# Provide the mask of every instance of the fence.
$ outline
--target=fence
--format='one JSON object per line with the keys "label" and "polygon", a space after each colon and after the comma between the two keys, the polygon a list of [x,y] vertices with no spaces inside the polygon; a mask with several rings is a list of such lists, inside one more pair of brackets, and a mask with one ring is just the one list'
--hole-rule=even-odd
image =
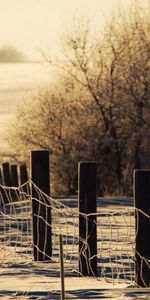
{"label": "fence", "polygon": [[20,164],[18,169],[18,167],[17,164],[10,164],[8,162],[2,163],[2,167],[0,169],[0,181],[1,185],[7,186],[10,187],[17,187],[22,185],[28,181],[29,179],[27,168],[26,164],[24,163]]}
{"label": "fence", "polygon": [[[71,275],[102,277],[108,280],[130,282],[130,284],[147,288],[150,284],[150,243],[149,239],[150,219],[149,215],[150,203],[150,170],[136,170],[134,176],[134,196],[135,206],[116,209],[112,208],[107,210],[101,205],[97,205],[96,200],[96,176],[97,162],[84,162],[79,164],[79,211],[73,207],[70,201],[68,206],[61,201],[50,198],[49,157],[48,151],[33,151],[31,155],[31,179],[19,187],[8,188],[1,185],[1,228],[1,255],[5,251],[5,260],[2,256],[3,261],[7,261],[13,257],[17,259],[30,260],[34,257],[34,261],[49,261],[56,269],[59,262],[59,234],[61,233],[63,237],[65,266],[65,274]],[[3,165],[3,179],[8,173],[8,165]]]}

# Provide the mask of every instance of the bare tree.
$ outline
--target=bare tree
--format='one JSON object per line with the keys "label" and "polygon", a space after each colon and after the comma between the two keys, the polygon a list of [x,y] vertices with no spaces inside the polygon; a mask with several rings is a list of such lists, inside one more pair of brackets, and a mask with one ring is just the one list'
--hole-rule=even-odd
{"label": "bare tree", "polygon": [[60,193],[75,192],[77,188],[77,165],[79,161],[84,159],[91,160],[95,151],[95,137],[97,129],[97,119],[95,115],[89,118],[89,116],[92,110],[90,99],[85,103],[84,98],[82,98],[82,92],[77,90],[73,93],[73,88],[65,85],[65,89],[58,84],[53,90],[41,92],[37,97],[26,102],[23,107],[21,107],[16,116],[16,122],[13,126],[13,130],[11,130],[11,148],[13,148],[16,154],[19,153],[19,160],[20,158],[20,154],[23,160],[29,161],[30,149],[49,149],[51,154],[51,164],[52,174],[53,192]]}
{"label": "bare tree", "polygon": [[132,176],[133,169],[148,166],[149,158],[150,114],[150,35],[149,6],[146,10],[135,2],[130,8],[129,13],[126,17],[122,10],[116,11],[108,23],[104,32],[96,36],[91,33],[89,20],[82,18],[70,31],[65,33],[63,37],[64,60],[47,58],[51,65],[56,67],[60,78],[55,87],[47,92],[42,93],[19,113],[16,129],[14,129],[14,140],[19,139],[15,144],[20,145],[22,150],[30,147],[38,147],[50,149],[52,153],[53,175],[54,190],[65,192],[75,190],[77,186],[77,163],[81,160],[97,160],[99,164],[100,191],[106,188],[110,193],[131,190]]}
{"label": "bare tree", "polygon": [[97,120],[103,125],[100,135],[105,135],[107,142],[103,140],[104,145],[107,144],[107,150],[109,154],[107,158],[107,164],[110,159],[114,162],[111,166],[118,181],[118,189],[120,190],[123,185],[124,179],[124,174],[129,172],[127,165],[130,166],[130,170],[144,166],[144,156],[141,157],[142,151],[146,137],[149,138],[149,121],[150,97],[149,79],[150,73],[150,36],[149,5],[145,14],[145,7],[140,6],[140,1],[132,4],[129,10],[129,14],[125,17],[125,12],[120,9],[112,16],[112,20],[108,22],[106,29],[103,35],[93,39],[90,33],[89,20],[83,23],[82,20],[77,22],[77,26],[74,26],[70,33],[64,34],[64,41],[66,54],[64,62],[58,60],[54,62],[66,75],[66,80],[70,80],[70,75],[75,83],[83,88],[85,92],[92,100],[95,107],[99,112],[99,117],[97,114]]}

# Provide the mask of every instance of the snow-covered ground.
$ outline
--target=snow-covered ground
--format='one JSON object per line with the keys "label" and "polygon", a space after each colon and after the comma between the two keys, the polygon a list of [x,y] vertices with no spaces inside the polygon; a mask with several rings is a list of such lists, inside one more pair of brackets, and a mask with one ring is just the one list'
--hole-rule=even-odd
{"label": "snow-covered ground", "polygon": [[61,299],[61,290],[58,236],[60,232],[63,236],[64,244],[65,288],[66,299],[110,299],[117,300],[121,299],[125,300],[146,299],[150,299],[150,289],[133,288],[134,266],[133,258],[134,256],[134,226],[133,203],[132,199],[98,199],[97,229],[98,253],[97,255],[98,267],[101,272],[101,277],[96,278],[94,277],[80,277],[78,273],[78,223],[77,198],[62,198],[61,201],[66,206],[58,205],[55,201],[51,204],[54,210],[52,227],[53,235],[53,256],[52,261],[38,262],[33,262],[32,235],[32,225],[30,221],[32,217],[30,200],[5,205],[0,207],[0,299],[34,299],[38,300],[49,299]]}

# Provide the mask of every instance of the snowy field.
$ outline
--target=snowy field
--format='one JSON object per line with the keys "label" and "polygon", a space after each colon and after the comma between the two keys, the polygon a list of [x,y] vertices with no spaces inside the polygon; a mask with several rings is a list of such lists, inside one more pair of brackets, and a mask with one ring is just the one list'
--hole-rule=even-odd
{"label": "snowy field", "polygon": [[13,121],[17,107],[21,105],[24,101],[36,95],[38,91],[46,87],[48,87],[52,80],[51,72],[50,72],[49,68],[46,64],[40,63],[28,63],[24,64],[20,63],[19,64],[11,63],[0,63],[0,76],[1,80],[0,89],[0,135],[2,147],[6,143],[5,138],[6,133],[9,128],[10,123]]}
{"label": "snowy field", "polygon": [[[75,197],[70,198],[63,198],[59,201],[51,199],[52,217],[52,235],[53,246],[52,251],[53,255],[51,260],[43,262],[33,262],[33,255],[32,230],[32,222],[31,199],[21,199],[21,201],[6,204],[1,206],[0,211],[0,265],[1,269],[0,292],[0,299],[61,299],[60,265],[59,258],[59,233],[63,235],[64,264],[65,278],[65,287],[66,299],[122,299],[126,300],[145,299],[150,299],[150,289],[143,289],[134,287],[134,251],[135,237],[133,199],[114,199],[98,199],[97,224],[97,247],[98,277],[84,277],[79,276],[78,267],[79,262],[78,247],[78,203]],[[9,202],[12,196],[11,192],[7,190],[7,195]],[[19,201],[21,194],[16,193]]]}

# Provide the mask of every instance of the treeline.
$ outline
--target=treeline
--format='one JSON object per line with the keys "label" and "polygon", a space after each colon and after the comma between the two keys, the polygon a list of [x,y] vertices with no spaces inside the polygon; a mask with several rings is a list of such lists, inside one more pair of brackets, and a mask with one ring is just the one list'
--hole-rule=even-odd
{"label": "treeline", "polygon": [[27,60],[27,59],[24,54],[19,51],[14,47],[10,46],[5,46],[1,48],[0,49],[0,63],[13,63],[26,62]]}
{"label": "treeline", "polygon": [[13,149],[17,152],[22,153],[23,161],[28,149],[34,148],[51,149],[51,155],[53,191],[57,193],[71,193],[77,191],[77,163],[81,160],[93,160],[98,161],[98,191],[102,194],[107,193],[111,194],[116,193],[129,194],[132,189],[132,177],[133,169],[150,167],[150,40],[150,7],[141,6],[135,2],[130,8],[128,14],[120,10],[115,12],[111,20],[107,25],[104,32],[94,38],[91,34],[89,21],[78,20],[77,24],[70,32],[64,35],[64,42],[65,60],[50,59],[52,65],[56,67],[59,73],[59,79],[54,87],[40,93],[36,99],[30,99],[18,113],[15,124],[11,133],[11,141],[14,140]]}

